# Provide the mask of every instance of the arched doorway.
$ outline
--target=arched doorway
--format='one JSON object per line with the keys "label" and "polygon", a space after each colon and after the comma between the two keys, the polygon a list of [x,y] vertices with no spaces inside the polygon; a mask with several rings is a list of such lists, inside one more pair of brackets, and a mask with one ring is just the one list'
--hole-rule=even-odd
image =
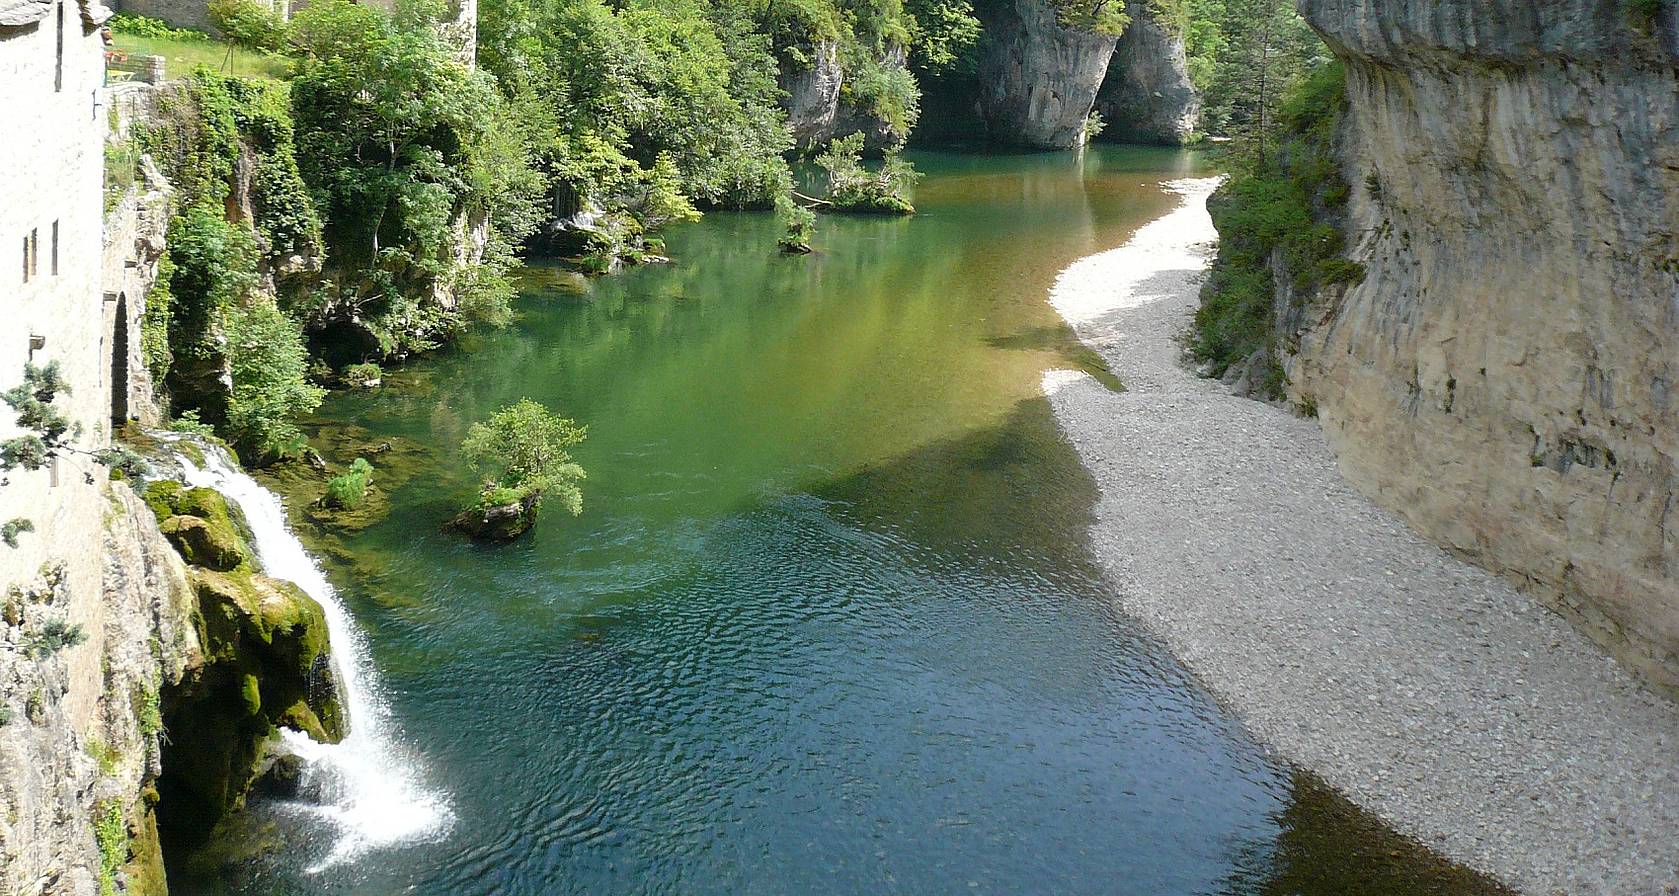
{"label": "arched doorway", "polygon": [[118,294],[111,344],[111,417],[114,428],[119,428],[129,421],[129,333],[126,294]]}

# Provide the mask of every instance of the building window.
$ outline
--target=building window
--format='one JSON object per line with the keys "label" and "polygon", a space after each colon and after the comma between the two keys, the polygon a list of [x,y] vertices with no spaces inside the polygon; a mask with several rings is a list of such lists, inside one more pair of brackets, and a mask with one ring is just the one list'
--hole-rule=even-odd
{"label": "building window", "polygon": [[57,5],[57,41],[55,79],[55,91],[61,91],[63,87],[64,54],[65,46],[65,0],[61,0]]}
{"label": "building window", "polygon": [[27,283],[38,274],[38,230],[32,229],[29,234],[23,237],[23,250],[22,265],[23,281]]}
{"label": "building window", "polygon": [[50,270],[52,275],[57,276],[59,273],[59,221],[55,220],[52,225],[51,234],[51,253]]}

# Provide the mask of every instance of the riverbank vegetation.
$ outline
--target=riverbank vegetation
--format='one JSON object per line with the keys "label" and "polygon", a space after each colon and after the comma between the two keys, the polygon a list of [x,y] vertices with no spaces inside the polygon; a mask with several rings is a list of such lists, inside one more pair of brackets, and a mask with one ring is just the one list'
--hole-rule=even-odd
{"label": "riverbank vegetation", "polygon": [[[390,12],[341,0],[313,3],[287,23],[251,0],[215,0],[211,12],[219,30],[247,56],[282,61],[263,79],[238,78],[201,68],[162,94],[159,116],[131,141],[154,158],[177,190],[176,211],[143,326],[144,357],[169,409],[214,427],[250,462],[294,456],[304,443],[292,420],[317,406],[324,386],[364,380],[360,371],[442,347],[471,325],[504,325],[511,317],[511,270],[521,249],[573,257],[582,269],[597,273],[662,254],[658,230],[715,209],[779,209],[783,251],[809,250],[815,210],[909,214],[915,171],[897,150],[920,116],[920,79],[970,69],[983,40],[982,12],[963,0],[483,0],[474,59],[465,57],[447,5],[437,0],[400,0]],[[1235,138],[1235,153],[1261,171],[1272,163],[1276,88],[1309,67],[1311,51],[1286,0],[1132,0],[1154,4],[1154,13],[1185,36],[1213,126]],[[792,164],[796,154],[782,84],[817,66],[835,66],[844,75],[839,113],[851,129],[808,149],[826,176],[826,200],[794,202]],[[201,44],[213,55],[231,44],[128,16],[117,24],[127,37]],[[1124,8],[1057,3],[1057,11],[1099,30],[1123,28]],[[1216,337],[1206,350],[1218,359],[1251,340]]]}
{"label": "riverbank vegetation", "polygon": [[1337,127],[1344,107],[1344,72],[1339,64],[1329,64],[1301,74],[1280,103],[1274,133],[1260,139],[1276,140],[1275,150],[1246,157],[1208,205],[1220,235],[1219,250],[1205,283],[1190,340],[1190,353],[1214,375],[1222,375],[1235,365],[1245,365],[1256,392],[1270,399],[1282,398],[1286,382],[1278,354],[1288,348],[1278,317],[1292,309],[1277,307],[1279,293],[1297,302],[1321,288],[1357,282],[1363,278],[1363,267],[1343,259],[1344,237],[1338,224],[1350,194],[1333,153]]}

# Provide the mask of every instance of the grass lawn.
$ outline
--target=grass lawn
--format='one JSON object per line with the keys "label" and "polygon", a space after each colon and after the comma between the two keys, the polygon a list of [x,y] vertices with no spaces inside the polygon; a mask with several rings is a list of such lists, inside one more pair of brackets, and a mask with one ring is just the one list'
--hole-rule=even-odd
{"label": "grass lawn", "polygon": [[197,65],[202,64],[216,71],[245,76],[285,79],[291,75],[290,61],[282,57],[254,53],[246,50],[234,49],[230,61],[228,53],[231,45],[215,40],[187,40],[165,37],[143,37],[119,32],[113,35],[115,48],[134,58],[149,55],[166,57],[165,74],[170,79],[182,77]]}

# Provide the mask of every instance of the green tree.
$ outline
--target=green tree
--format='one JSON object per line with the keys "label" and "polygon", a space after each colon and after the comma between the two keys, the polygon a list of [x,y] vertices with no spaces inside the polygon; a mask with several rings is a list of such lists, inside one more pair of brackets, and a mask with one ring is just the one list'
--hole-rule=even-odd
{"label": "green tree", "polygon": [[559,500],[574,516],[582,511],[582,496],[579,484],[586,476],[582,468],[573,462],[568,449],[584,440],[587,429],[566,418],[557,416],[533,400],[525,399],[495,412],[487,422],[473,424],[460,449],[470,468],[484,477],[485,484],[477,502],[479,506],[514,503],[529,498]]}
{"label": "green tree", "polygon": [[[349,310],[366,321],[385,355],[399,355],[432,347],[464,322],[456,311],[431,300],[438,286],[467,286],[460,308],[492,322],[505,320],[511,248],[535,225],[538,192],[522,131],[509,126],[510,112],[488,73],[467,69],[433,26],[428,7],[402,2],[394,16],[342,0],[313,3],[293,21],[294,39],[304,57],[291,87],[301,173],[322,200],[328,241],[335,249],[336,296],[324,313]],[[459,272],[474,222],[488,222],[492,243],[484,269]]]}
{"label": "green tree", "polygon": [[228,337],[227,352],[234,385],[229,397],[225,430],[247,459],[264,460],[290,456],[302,449],[306,441],[293,419],[317,408],[325,392],[306,381],[308,358],[299,328],[272,304],[260,300],[228,310],[226,318]]}

